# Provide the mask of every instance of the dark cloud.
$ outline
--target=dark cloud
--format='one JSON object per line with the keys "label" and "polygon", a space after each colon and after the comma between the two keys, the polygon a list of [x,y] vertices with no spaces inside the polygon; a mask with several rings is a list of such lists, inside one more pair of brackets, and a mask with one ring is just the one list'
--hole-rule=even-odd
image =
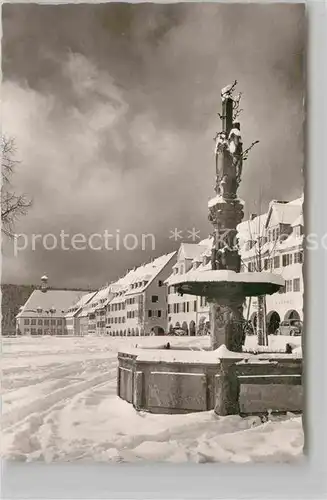
{"label": "dark cloud", "polygon": [[240,91],[244,92],[242,126],[245,143],[260,140],[245,166],[240,195],[245,201],[247,212],[264,210],[271,198],[290,199],[301,194],[303,158],[305,11],[301,4],[201,4],[152,4],[52,5],[3,5],[3,22],[2,54],[3,76],[3,129],[16,137],[21,164],[16,176],[17,187],[33,196],[35,205],[16,230],[27,234],[65,231],[70,234],[120,230],[122,234],[153,233],[156,237],[155,252],[129,251],[112,252],[72,251],[47,251],[38,246],[35,251],[27,250],[14,257],[9,244],[5,249],[4,280],[12,282],[37,281],[41,273],[47,272],[55,285],[100,285],[122,273],[127,268],[178,246],[169,239],[169,229],[197,227],[204,238],[210,229],[207,220],[207,201],[214,191],[213,136],[219,126],[216,115],[220,105],[220,88],[238,78]]}

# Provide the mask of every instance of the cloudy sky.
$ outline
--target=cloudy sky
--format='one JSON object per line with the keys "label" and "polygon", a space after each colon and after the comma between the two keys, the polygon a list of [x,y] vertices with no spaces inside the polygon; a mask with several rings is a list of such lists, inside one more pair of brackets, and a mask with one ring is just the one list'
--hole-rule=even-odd
{"label": "cloudy sky", "polygon": [[[256,140],[260,141],[245,164],[239,195],[246,203],[246,214],[265,210],[270,199],[291,199],[300,195],[303,188],[303,156],[305,12],[303,5],[287,4],[264,5],[202,4],[152,4],[52,5],[4,5],[2,9],[3,25],[2,52],[3,82],[3,132],[16,138],[18,166],[14,181],[17,190],[26,193],[33,198],[33,207],[16,229],[27,236],[27,249],[14,254],[13,244],[5,243],[3,247],[3,281],[10,283],[37,283],[42,274],[47,273],[53,286],[97,287],[118,276],[127,269],[179,246],[170,237],[170,229],[183,229],[183,241],[189,241],[187,230],[196,227],[202,239],[208,236],[207,201],[213,194],[214,174],[213,137],[219,128],[217,113],[220,109],[220,89],[236,79],[243,94],[242,132],[245,146]],[[60,230],[71,236],[80,232],[86,236],[105,231],[117,235],[135,234],[140,242],[142,233],[155,235],[155,251],[148,245],[145,250],[46,250],[39,239],[32,248],[32,234],[52,234],[59,238]]]}

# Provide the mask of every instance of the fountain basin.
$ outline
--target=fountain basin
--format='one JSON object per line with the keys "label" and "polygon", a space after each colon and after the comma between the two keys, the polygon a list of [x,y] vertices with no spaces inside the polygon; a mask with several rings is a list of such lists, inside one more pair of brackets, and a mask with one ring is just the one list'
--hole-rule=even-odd
{"label": "fountain basin", "polygon": [[234,296],[252,297],[256,296],[269,295],[276,293],[285,285],[285,280],[279,275],[268,272],[239,273],[229,270],[194,270],[182,275],[172,276],[169,280],[169,285],[177,287],[179,293],[200,296],[204,296],[209,299],[227,299]]}
{"label": "fountain basin", "polygon": [[[294,381],[287,384],[280,373],[287,374],[301,373],[302,367],[302,359],[299,355],[265,353],[258,355],[247,353],[238,353],[230,352],[223,345],[215,351],[196,350],[192,348],[178,349],[178,346],[166,350],[162,344],[155,348],[132,348],[118,353],[118,364],[117,393],[119,397],[132,404],[136,409],[153,413],[170,414],[196,412],[215,409],[223,363],[230,365],[236,364],[246,371],[247,378],[243,380],[240,393],[240,408],[242,413],[253,413],[265,411],[269,409],[281,411],[302,411],[302,386],[294,375]],[[258,372],[262,380],[261,385],[257,383]]]}

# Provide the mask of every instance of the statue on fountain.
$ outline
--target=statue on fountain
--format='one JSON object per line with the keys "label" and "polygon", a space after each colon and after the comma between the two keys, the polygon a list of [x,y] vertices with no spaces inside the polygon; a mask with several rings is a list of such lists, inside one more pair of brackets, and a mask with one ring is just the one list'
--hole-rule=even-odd
{"label": "statue on fountain", "polygon": [[216,143],[215,150],[216,172],[216,193],[224,198],[236,198],[236,193],[241,180],[242,166],[242,141],[239,122],[234,122],[228,135],[226,131],[217,133],[215,139]]}

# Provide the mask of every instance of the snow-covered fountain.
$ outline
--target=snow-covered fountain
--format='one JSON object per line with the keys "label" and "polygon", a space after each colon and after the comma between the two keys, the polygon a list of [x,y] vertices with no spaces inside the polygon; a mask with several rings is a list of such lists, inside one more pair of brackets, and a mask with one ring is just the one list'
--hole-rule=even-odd
{"label": "snow-covered fountain", "polygon": [[[213,226],[213,242],[211,264],[211,269],[194,269],[183,275],[174,275],[169,281],[169,286],[175,286],[178,293],[205,297],[210,304],[211,342],[211,350],[197,351],[193,349],[177,349],[172,345],[166,350],[161,347],[149,349],[138,348],[118,353],[119,362],[117,392],[120,397],[134,404],[135,408],[158,413],[170,413],[208,410],[214,408],[217,413],[222,415],[240,413],[239,400],[240,384],[235,374],[234,366],[240,362],[249,361],[253,355],[242,353],[244,338],[244,324],[243,311],[246,297],[261,296],[277,292],[284,284],[284,280],[281,276],[266,272],[255,273],[241,272],[241,261],[237,241],[237,227],[243,218],[243,202],[236,196],[241,179],[243,163],[247,158],[249,152],[257,141],[252,143],[248,149],[243,150],[240,123],[236,120],[240,112],[239,107],[240,95],[234,95],[237,82],[221,90],[222,110],[220,117],[222,126],[215,138],[216,143],[215,152],[216,174],[215,195],[208,203],[209,219]],[[290,367],[291,377],[299,372]],[[281,372],[274,370],[276,376]]]}

